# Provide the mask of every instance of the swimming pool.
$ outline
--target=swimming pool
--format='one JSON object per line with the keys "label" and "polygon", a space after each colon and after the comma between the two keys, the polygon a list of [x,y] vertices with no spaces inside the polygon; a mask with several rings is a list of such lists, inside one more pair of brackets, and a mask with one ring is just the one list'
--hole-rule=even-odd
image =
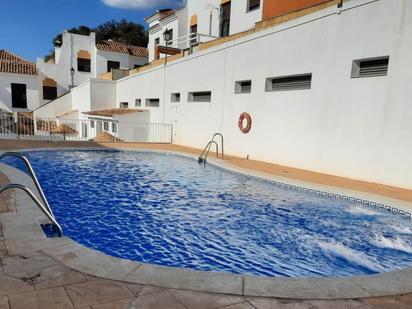
{"label": "swimming pool", "polygon": [[331,199],[304,192],[293,191],[280,188],[267,181],[262,181],[237,173],[231,173],[211,165],[198,165],[194,159],[170,154],[112,151],[34,151],[26,153],[32,163],[56,216],[66,235],[88,247],[99,250],[113,256],[125,258],[140,262],[201,270],[284,277],[337,277],[384,272],[412,265],[412,223],[394,215],[380,212],[344,201]]}

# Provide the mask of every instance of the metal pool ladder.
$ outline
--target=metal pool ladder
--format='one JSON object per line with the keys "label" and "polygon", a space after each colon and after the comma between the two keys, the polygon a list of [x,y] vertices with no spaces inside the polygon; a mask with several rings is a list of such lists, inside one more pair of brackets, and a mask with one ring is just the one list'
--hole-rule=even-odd
{"label": "metal pool ladder", "polygon": [[206,164],[207,158],[210,151],[212,145],[215,145],[216,147],[216,157],[219,158],[219,148],[218,144],[215,140],[216,137],[220,137],[221,145],[221,157],[223,160],[224,156],[224,138],[222,134],[220,133],[215,133],[212,138],[208,143],[202,152],[198,159],[198,162]]}
{"label": "metal pool ladder", "polygon": [[58,223],[54,215],[45,195],[37,178],[31,164],[27,158],[23,154],[16,152],[6,152],[0,155],[0,160],[6,157],[16,157],[22,160],[27,168],[34,183],[38,191],[41,198],[42,202],[37,198],[29,188],[20,184],[13,184],[13,183],[0,187],[0,194],[5,191],[12,189],[19,189],[27,193],[28,195],[44,214],[57,229],[60,237],[63,234],[61,226]]}

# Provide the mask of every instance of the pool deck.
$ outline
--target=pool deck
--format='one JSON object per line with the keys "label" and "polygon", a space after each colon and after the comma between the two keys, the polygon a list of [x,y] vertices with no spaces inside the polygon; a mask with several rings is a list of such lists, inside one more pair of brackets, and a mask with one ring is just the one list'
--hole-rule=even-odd
{"label": "pool deck", "polygon": [[[223,275],[172,269],[139,264],[125,260],[112,258],[84,247],[65,237],[61,238],[47,239],[38,226],[44,218],[25,196],[18,192],[0,196],[0,308],[226,308],[230,309],[247,308],[412,308],[412,293],[379,297],[370,297],[383,289],[387,295],[393,294],[397,291],[412,292],[412,272],[399,272],[382,280],[377,277],[374,286],[365,285],[361,278],[351,282],[330,281],[326,286],[310,280],[302,281],[297,285],[294,299],[282,297],[282,290],[293,288],[293,280],[277,281],[279,285],[264,279],[254,282],[255,278],[227,277]],[[239,168],[325,186],[338,187],[365,192],[369,194],[383,195],[389,198],[408,202],[412,202],[412,191],[373,184],[279,166],[271,164],[232,157],[227,157],[224,163]],[[16,142],[0,141],[0,150],[72,147],[94,147],[161,150],[194,154],[199,154],[199,150],[171,145],[66,143]],[[346,289],[350,295],[357,293],[357,298],[351,299],[313,300],[324,294],[325,298],[335,298],[332,294]],[[22,179],[20,173],[0,166],[0,172],[6,173],[11,180]],[[245,296],[245,295],[281,295],[277,298]],[[8,179],[0,173],[0,184],[8,183]],[[169,277],[167,287],[161,282],[165,277]],[[394,292],[388,294],[388,286],[392,287]],[[25,177],[26,184],[33,187]],[[194,290],[210,291],[208,293]],[[226,293],[218,294],[210,292]]]}

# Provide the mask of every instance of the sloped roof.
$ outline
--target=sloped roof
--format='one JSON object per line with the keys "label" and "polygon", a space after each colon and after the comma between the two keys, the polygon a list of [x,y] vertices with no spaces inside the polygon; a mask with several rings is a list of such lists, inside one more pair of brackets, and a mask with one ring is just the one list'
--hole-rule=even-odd
{"label": "sloped roof", "polygon": [[37,75],[37,70],[35,64],[28,61],[21,57],[10,52],[6,50],[0,50],[0,72],[7,73],[17,74],[30,75]]}
{"label": "sloped roof", "polygon": [[84,114],[95,116],[107,117],[111,117],[114,115],[118,115],[134,113],[139,112],[143,112],[146,110],[134,109],[128,109],[122,108],[118,108],[116,109],[96,110],[94,111],[84,112]]}
{"label": "sloped roof", "polygon": [[136,46],[130,45],[123,43],[115,41],[109,40],[105,41],[102,41],[98,43],[96,43],[96,48],[99,50],[111,52],[122,53],[131,55],[139,57],[148,57],[148,52],[147,48]]}

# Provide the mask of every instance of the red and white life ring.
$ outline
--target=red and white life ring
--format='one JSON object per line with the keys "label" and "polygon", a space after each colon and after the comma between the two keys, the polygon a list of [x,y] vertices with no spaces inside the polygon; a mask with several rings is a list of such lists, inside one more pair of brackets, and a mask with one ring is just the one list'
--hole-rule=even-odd
{"label": "red and white life ring", "polygon": [[[250,129],[251,131],[252,121],[251,116],[247,112],[243,112],[239,117],[238,126],[241,132],[245,134],[249,133]],[[246,125],[244,125],[244,121],[246,118]]]}

